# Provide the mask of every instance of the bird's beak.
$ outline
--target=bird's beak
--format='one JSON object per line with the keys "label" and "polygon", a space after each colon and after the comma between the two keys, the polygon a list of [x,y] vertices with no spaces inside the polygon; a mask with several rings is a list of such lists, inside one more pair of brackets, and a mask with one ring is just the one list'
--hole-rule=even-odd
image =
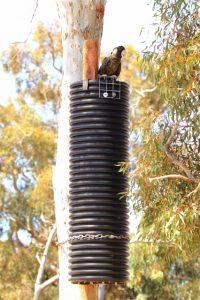
{"label": "bird's beak", "polygon": [[118,49],[116,48],[114,48],[111,54],[117,55],[116,54],[118,53]]}
{"label": "bird's beak", "polygon": [[126,50],[123,50],[121,54],[121,55],[123,58],[126,54]]}

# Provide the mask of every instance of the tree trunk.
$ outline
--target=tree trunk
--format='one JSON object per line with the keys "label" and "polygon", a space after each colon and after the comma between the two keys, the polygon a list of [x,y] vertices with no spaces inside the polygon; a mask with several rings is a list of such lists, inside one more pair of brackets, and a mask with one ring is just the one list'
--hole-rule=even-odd
{"label": "tree trunk", "polygon": [[99,43],[99,49],[103,27],[103,19],[106,0],[58,0],[58,4],[62,29],[63,55],[63,71],[62,94],[62,98],[58,123],[58,139],[56,164],[53,177],[55,209],[58,243],[60,243],[58,252],[59,258],[59,300],[73,299],[74,300],[93,300],[97,299],[97,287],[93,286],[85,286],[73,285],[68,282],[68,255],[67,251],[68,225],[68,203],[69,181],[69,84],[76,81],[82,80],[82,51],[84,40],[97,40]]}

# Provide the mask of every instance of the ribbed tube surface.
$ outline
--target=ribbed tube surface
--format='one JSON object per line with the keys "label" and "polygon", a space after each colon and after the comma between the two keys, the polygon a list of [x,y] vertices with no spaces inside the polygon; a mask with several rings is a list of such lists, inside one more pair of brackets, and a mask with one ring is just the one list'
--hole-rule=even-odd
{"label": "ribbed tube surface", "polygon": [[[122,283],[128,280],[128,204],[126,198],[121,196],[127,191],[127,175],[119,171],[119,164],[128,160],[129,102],[128,104],[129,92],[128,84],[119,81],[112,83],[111,79],[107,77],[107,81],[102,81],[100,86],[98,81],[90,81],[87,89],[83,90],[83,82],[76,82],[71,85],[70,114],[70,198],[69,202],[70,208],[70,230],[69,234],[70,244],[69,252],[70,274],[70,281],[74,283]],[[111,91],[107,88],[111,86]],[[112,89],[117,92],[112,93]]]}

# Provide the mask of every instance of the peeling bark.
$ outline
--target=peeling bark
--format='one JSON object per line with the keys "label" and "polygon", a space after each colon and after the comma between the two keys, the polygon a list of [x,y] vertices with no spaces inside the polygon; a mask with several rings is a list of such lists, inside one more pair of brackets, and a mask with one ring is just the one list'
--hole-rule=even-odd
{"label": "peeling bark", "polygon": [[[60,14],[62,31],[63,55],[63,71],[62,94],[62,98],[58,123],[58,134],[57,155],[53,178],[54,192],[55,210],[57,229],[58,243],[60,243],[59,251],[59,300],[72,299],[76,300],[81,299],[81,287],[79,290],[76,285],[73,285],[68,282],[68,276],[67,243],[61,243],[67,240],[68,236],[68,204],[69,180],[69,84],[76,81],[82,80],[82,51],[84,40],[89,39],[93,39],[98,40],[100,45],[103,27],[103,23],[104,11],[106,0],[57,0]],[[92,299],[95,300],[94,296]]]}

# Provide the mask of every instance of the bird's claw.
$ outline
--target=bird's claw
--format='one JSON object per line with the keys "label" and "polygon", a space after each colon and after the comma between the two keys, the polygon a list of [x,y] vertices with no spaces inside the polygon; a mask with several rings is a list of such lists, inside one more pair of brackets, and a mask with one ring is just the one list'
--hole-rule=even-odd
{"label": "bird's claw", "polygon": [[116,75],[113,75],[111,76],[114,81],[116,81],[117,77]]}
{"label": "bird's claw", "polygon": [[106,80],[107,78],[107,74],[102,74],[103,80]]}

